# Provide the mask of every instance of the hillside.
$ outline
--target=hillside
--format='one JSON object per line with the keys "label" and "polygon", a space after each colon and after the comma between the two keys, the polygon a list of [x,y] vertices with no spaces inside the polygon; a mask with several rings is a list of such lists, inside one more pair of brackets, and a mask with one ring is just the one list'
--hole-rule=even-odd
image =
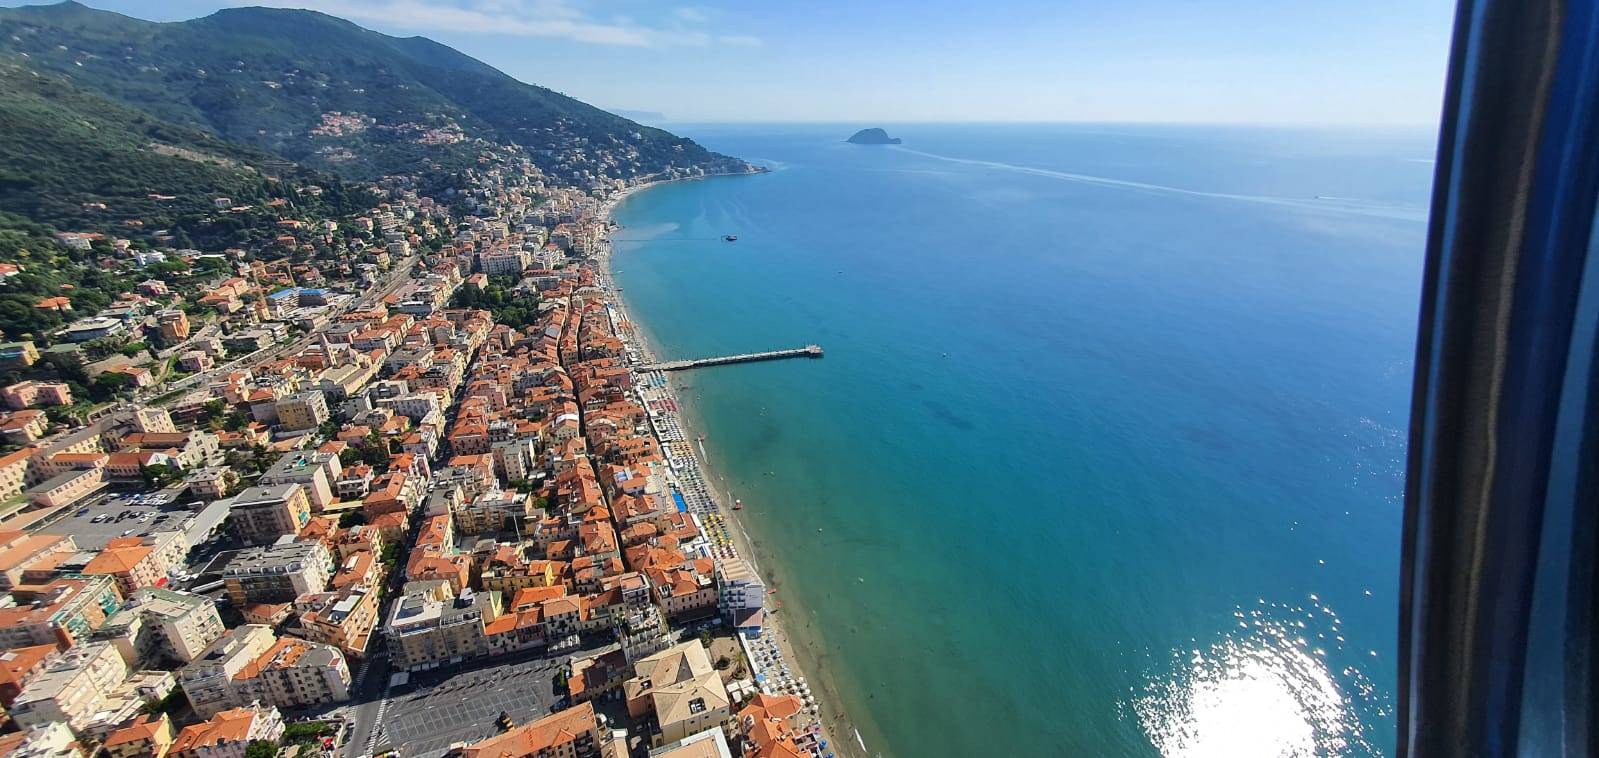
{"label": "hillside", "polygon": [[477,60],[425,38],[394,38],[318,12],[256,8],[229,9],[191,21],[157,24],[68,3],[0,10],[0,56],[67,76],[78,85],[168,121],[206,130],[303,164],[362,179],[429,168],[448,173],[474,164],[479,151],[487,145],[521,145],[545,173],[579,187],[600,178],[629,178],[666,172],[747,170],[747,165],[655,128],[646,127],[552,91],[518,81]]}
{"label": "hillside", "polygon": [[[23,265],[22,274],[9,276],[0,290],[0,327],[10,337],[62,324],[63,314],[31,307],[38,298],[67,293],[79,314],[94,313],[132,284],[126,276],[105,271],[92,261],[109,249],[112,238],[128,239],[135,250],[165,247],[219,249],[231,246],[252,246],[271,232],[271,223],[285,213],[310,220],[365,210],[374,200],[366,190],[349,187],[340,179],[288,164],[263,151],[227,142],[206,131],[174,125],[80,89],[62,77],[0,61],[0,261]],[[74,250],[54,238],[59,231],[102,234],[92,250]],[[238,209],[219,213],[214,200],[228,197]]]}
{"label": "hillside", "polygon": [[[166,229],[180,245],[201,244],[220,246],[241,242],[213,221],[215,197],[227,197],[242,205],[280,198],[292,201],[297,209],[314,215],[317,205],[337,214],[357,209],[341,181],[291,166],[263,151],[233,144],[202,130],[172,125],[78,88],[63,78],[0,61],[0,179],[0,209],[66,231],[99,231],[139,239]],[[314,198],[301,190],[314,182],[321,189]]]}

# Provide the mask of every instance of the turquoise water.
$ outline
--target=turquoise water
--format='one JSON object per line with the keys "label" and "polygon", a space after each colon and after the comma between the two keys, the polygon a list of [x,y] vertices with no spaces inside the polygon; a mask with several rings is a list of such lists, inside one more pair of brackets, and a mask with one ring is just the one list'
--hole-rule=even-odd
{"label": "turquoise water", "polygon": [[821,343],[827,357],[701,370],[683,377],[690,411],[707,433],[713,466],[748,507],[742,514],[788,607],[787,625],[821,657],[832,695],[874,753],[902,756],[1041,755],[1366,755],[1392,754],[1398,549],[1405,422],[1432,150],[1431,135],[1119,126],[895,126],[902,149],[841,144],[854,126],[759,126],[686,128],[710,148],[771,165],[771,174],[668,185],[632,197],[618,210],[617,279],[634,314],[666,358],[695,357]]}

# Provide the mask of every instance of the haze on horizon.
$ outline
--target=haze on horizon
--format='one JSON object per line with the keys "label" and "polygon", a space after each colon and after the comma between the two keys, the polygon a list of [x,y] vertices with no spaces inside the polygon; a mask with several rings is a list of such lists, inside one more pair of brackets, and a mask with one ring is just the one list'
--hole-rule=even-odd
{"label": "haze on horizon", "polygon": [[[390,35],[431,37],[519,78],[612,110],[658,112],[671,121],[992,122],[1083,121],[1313,125],[1425,126],[1437,123],[1454,5],[1446,0],[1252,3],[1236,0],[1196,3],[1177,0],[949,2],[821,0],[798,4],[687,0],[84,0],[87,5],[156,21],[186,20],[232,6],[263,5],[316,9]],[[0,5],[37,4],[0,0]]]}

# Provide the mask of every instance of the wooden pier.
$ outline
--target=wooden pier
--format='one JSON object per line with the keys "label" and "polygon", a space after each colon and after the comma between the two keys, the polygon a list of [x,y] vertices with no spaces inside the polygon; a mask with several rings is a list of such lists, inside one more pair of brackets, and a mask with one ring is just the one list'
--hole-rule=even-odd
{"label": "wooden pier", "polygon": [[799,357],[821,358],[824,350],[818,345],[813,344],[804,347],[756,353],[676,361],[668,361],[640,366],[641,371],[674,371],[711,366]]}

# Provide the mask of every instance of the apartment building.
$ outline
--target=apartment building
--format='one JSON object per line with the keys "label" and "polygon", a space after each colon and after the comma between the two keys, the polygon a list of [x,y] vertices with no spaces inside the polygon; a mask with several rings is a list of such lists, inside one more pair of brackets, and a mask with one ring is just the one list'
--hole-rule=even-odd
{"label": "apartment building", "polygon": [[484,629],[485,623],[499,615],[491,593],[477,593],[467,590],[457,596],[441,600],[424,593],[408,594],[395,603],[385,629],[392,664],[396,669],[407,670],[430,668],[483,655],[487,650]]}
{"label": "apartment building", "polygon": [[152,715],[145,715],[107,735],[103,744],[106,753],[112,758],[165,758],[174,742],[175,734],[169,717],[164,713]]}
{"label": "apartment building", "polygon": [[170,530],[141,537],[132,536],[112,539],[100,553],[83,568],[83,574],[112,576],[125,597],[142,588],[166,585],[171,570],[183,568],[190,546],[183,532]]}
{"label": "apartment building", "polygon": [[284,536],[297,534],[308,523],[311,513],[310,500],[303,486],[293,483],[252,487],[241,492],[233,498],[230,508],[230,516],[237,536],[247,544],[269,544]]}
{"label": "apartment building", "polygon": [[246,706],[220,711],[203,723],[187,726],[174,739],[167,758],[244,758],[249,744],[256,741],[278,743],[286,729],[279,709],[273,705],[250,704]]}
{"label": "apartment building", "polygon": [[12,718],[25,729],[42,726],[52,722],[66,722],[75,732],[84,729],[100,708],[107,695],[126,679],[129,671],[124,660],[113,645],[103,642],[93,642],[76,646],[66,651],[24,687],[10,708]]}
{"label": "apartment building", "polygon": [[378,590],[363,586],[351,586],[338,591],[303,595],[295,601],[295,610],[299,614],[300,636],[312,641],[334,646],[348,655],[360,656],[365,654],[378,618]]}
{"label": "apartment building", "polygon": [[731,716],[731,701],[718,673],[710,661],[705,648],[698,640],[690,640],[639,660],[635,665],[635,677],[624,683],[623,689],[629,715],[635,718],[653,717],[650,744],[656,747],[681,740],[690,735],[724,724]]}
{"label": "apartment building", "polygon": [[289,431],[312,429],[316,428],[331,417],[326,398],[322,392],[313,390],[283,397],[276,402],[276,409],[279,427]]}
{"label": "apartment building", "polygon": [[0,531],[0,590],[9,590],[23,583],[25,574],[34,566],[58,564],[60,558],[77,552],[77,545],[71,536],[40,533],[30,533],[18,530]]}
{"label": "apartment building", "polygon": [[81,758],[82,752],[78,744],[76,734],[63,722],[54,722],[41,727],[0,736],[0,754],[12,758]]}
{"label": "apartment building", "polygon": [[60,649],[55,645],[34,645],[25,647],[9,649],[0,653],[0,704],[8,708],[31,679],[60,657]]}
{"label": "apartment building", "polygon": [[235,606],[240,608],[253,603],[291,603],[302,594],[322,592],[326,590],[334,565],[332,554],[324,544],[318,541],[284,541],[273,545],[250,548],[239,552],[222,571],[222,578],[228,594]]}
{"label": "apartment building", "polygon": [[260,478],[259,485],[266,486],[289,484],[298,484],[303,487],[313,512],[320,512],[337,499],[334,490],[343,468],[337,454],[315,451],[293,451],[279,458]]}
{"label": "apartment building", "polygon": [[17,605],[0,609],[0,648],[13,648],[45,644],[69,646],[86,639],[120,609],[121,599],[113,579],[106,576],[68,575],[41,585],[25,585],[14,587],[11,594]]}
{"label": "apartment building", "polygon": [[185,312],[179,309],[167,309],[156,312],[156,318],[162,343],[169,346],[187,339],[190,333],[191,326]]}
{"label": "apartment building", "polygon": [[255,702],[286,708],[345,701],[350,697],[351,676],[344,656],[334,647],[301,639],[277,637],[269,626],[247,624],[229,630],[196,659],[179,671],[179,681],[196,712],[204,718],[226,709],[240,707]]}
{"label": "apartment building", "polygon": [[214,603],[208,596],[159,588],[142,588],[133,593],[124,607],[108,620],[94,635],[95,639],[108,641],[117,647],[131,667],[152,667],[166,662],[189,663],[224,633],[225,629]]}
{"label": "apartment building", "polygon": [[133,412],[133,423],[138,432],[157,434],[177,434],[178,431],[169,413],[165,409],[156,407],[142,407]]}
{"label": "apartment building", "polygon": [[226,497],[238,480],[238,476],[229,466],[216,466],[202,468],[191,473],[183,480],[188,484],[190,491],[194,496],[203,500],[216,500]]}
{"label": "apartment building", "polygon": [[493,488],[455,506],[454,516],[457,529],[464,534],[475,534],[487,531],[510,530],[532,518],[535,513],[532,503],[525,493]]}
{"label": "apartment building", "polygon": [[41,382],[30,379],[0,388],[0,402],[10,409],[19,410],[36,405],[54,406],[71,405],[73,401],[71,391],[67,384],[56,382]]}

